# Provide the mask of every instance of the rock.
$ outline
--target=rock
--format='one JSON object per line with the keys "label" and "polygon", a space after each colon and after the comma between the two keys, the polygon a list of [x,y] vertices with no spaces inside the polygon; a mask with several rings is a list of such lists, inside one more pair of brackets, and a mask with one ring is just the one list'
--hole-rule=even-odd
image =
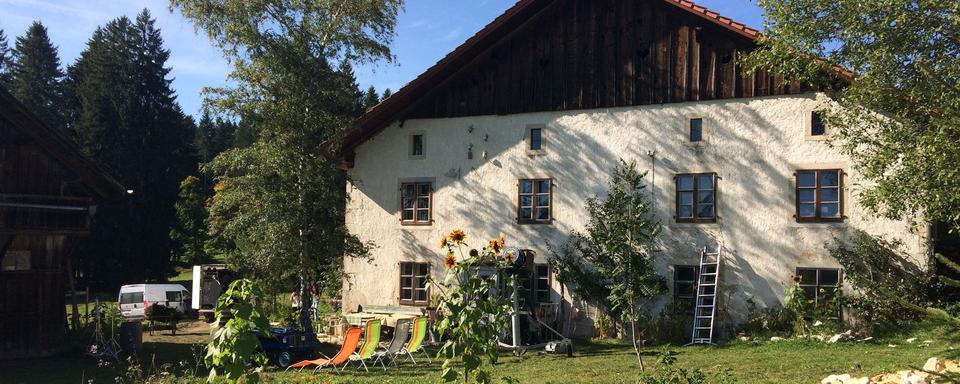
{"label": "rock", "polygon": [[746,336],[740,336],[739,339],[740,340],[744,342],[750,341],[750,337]]}
{"label": "rock", "polygon": [[898,346],[893,344],[888,344],[888,347],[892,348],[896,348]]}
{"label": "rock", "polygon": [[883,374],[871,377],[870,380],[871,383],[882,384],[898,384],[902,381],[900,375],[892,373]]}
{"label": "rock", "polygon": [[844,374],[836,376],[836,379],[841,382],[844,383],[848,382],[851,378],[852,377],[848,374]]}
{"label": "rock", "polygon": [[817,327],[822,325],[824,324],[820,321],[818,320],[812,325],[815,327]]}
{"label": "rock", "polygon": [[941,360],[935,357],[931,357],[931,358],[927,360],[923,367],[924,371],[936,372],[938,373],[943,372],[946,368],[946,364]]}
{"label": "rock", "polygon": [[915,337],[911,338],[910,338],[905,341],[908,343],[912,343],[916,341],[918,339]]}
{"label": "rock", "polygon": [[945,364],[945,371],[949,372],[960,373],[960,361],[946,361]]}
{"label": "rock", "polygon": [[831,375],[821,380],[821,384],[833,384],[836,380],[836,375]]}
{"label": "rock", "polygon": [[858,378],[852,378],[844,382],[844,384],[869,384],[870,382],[870,378],[866,377],[862,377]]}
{"label": "rock", "polygon": [[777,341],[782,341],[785,339],[781,337],[777,337],[775,336],[770,338],[770,341],[776,342]]}
{"label": "rock", "polygon": [[828,343],[836,343],[846,338],[846,335],[844,334],[836,334],[828,339],[827,342]]}

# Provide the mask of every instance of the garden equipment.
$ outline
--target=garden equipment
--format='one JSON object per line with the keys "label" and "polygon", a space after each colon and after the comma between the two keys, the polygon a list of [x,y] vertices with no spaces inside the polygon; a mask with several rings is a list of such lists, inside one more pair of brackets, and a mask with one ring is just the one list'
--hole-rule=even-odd
{"label": "garden equipment", "polygon": [[721,259],[721,246],[718,246],[717,252],[713,253],[708,252],[706,246],[701,251],[699,275],[697,287],[697,292],[691,343],[687,344],[713,344],[714,321],[716,313],[716,301]]}
{"label": "garden equipment", "polygon": [[287,327],[272,327],[266,333],[258,329],[253,330],[261,343],[262,351],[266,353],[272,363],[280,368],[286,368],[298,358],[310,358],[314,353],[316,345],[316,340],[314,336],[302,331]]}

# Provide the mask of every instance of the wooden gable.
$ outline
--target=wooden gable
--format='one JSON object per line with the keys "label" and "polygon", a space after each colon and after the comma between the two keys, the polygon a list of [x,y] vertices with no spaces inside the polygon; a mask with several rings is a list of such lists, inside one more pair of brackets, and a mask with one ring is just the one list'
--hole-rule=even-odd
{"label": "wooden gable", "polygon": [[757,31],[686,0],[521,0],[516,4],[432,67],[362,116],[357,125],[345,133],[342,143],[347,167],[351,164],[352,149],[394,121],[417,118],[437,118],[603,108],[802,93],[814,90],[809,87],[763,71],[749,74],[738,64],[742,54],[756,48]]}

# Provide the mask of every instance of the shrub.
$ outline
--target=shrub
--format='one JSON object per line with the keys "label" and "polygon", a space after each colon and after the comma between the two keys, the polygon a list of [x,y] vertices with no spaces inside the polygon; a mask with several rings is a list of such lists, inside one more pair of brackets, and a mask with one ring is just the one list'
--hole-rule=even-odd
{"label": "shrub", "polygon": [[[209,378],[211,381],[219,375],[224,375],[229,383],[236,383],[242,379],[251,384],[259,382],[259,368],[248,370],[246,364],[252,361],[261,367],[267,365],[267,356],[261,352],[257,352],[261,347],[260,341],[252,331],[255,327],[264,330],[269,330],[269,322],[256,300],[264,297],[252,281],[241,279],[233,282],[222,296],[218,299],[215,311],[217,320],[211,325],[215,330],[213,337],[207,347],[205,362],[211,369]],[[223,326],[219,326],[220,322],[225,322]]]}
{"label": "shrub", "polygon": [[858,229],[847,240],[837,239],[830,249],[830,254],[843,266],[845,279],[857,293],[847,300],[847,304],[856,311],[856,315],[873,326],[876,331],[883,332],[898,329],[916,323],[923,313],[917,309],[930,305],[928,290],[936,284],[931,273],[921,270],[902,250],[903,244],[897,240],[889,240],[872,236]]}

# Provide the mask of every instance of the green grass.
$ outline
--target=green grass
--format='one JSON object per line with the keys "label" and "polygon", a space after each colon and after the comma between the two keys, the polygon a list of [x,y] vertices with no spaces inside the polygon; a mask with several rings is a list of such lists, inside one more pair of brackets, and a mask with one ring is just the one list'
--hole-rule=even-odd
{"label": "green grass", "polygon": [[[675,347],[677,367],[702,370],[710,375],[729,370],[736,383],[806,383],[817,382],[828,374],[847,373],[857,376],[868,376],[921,366],[927,358],[934,356],[952,359],[960,359],[960,342],[947,340],[941,333],[927,332],[900,336],[872,343],[845,343],[831,344],[802,340],[751,343],[735,342],[717,346]],[[505,355],[491,373],[498,382],[509,376],[523,383],[636,383],[641,375],[632,348],[627,344],[617,341],[575,342],[574,358],[530,352],[520,357]],[[120,371],[113,367],[99,368],[95,360],[88,358],[65,357],[61,358],[9,361],[0,362],[0,383],[77,383],[82,378],[93,378],[95,383],[112,383]],[[198,324],[173,336],[164,331],[152,336],[144,335],[145,344],[140,356],[144,369],[151,372],[173,369],[181,373],[180,361],[189,366],[196,362],[195,346],[204,344],[208,337],[206,328]],[[351,369],[341,376],[322,372],[314,377],[315,382],[346,383],[412,383],[435,382],[441,366],[435,362],[429,365],[402,364],[400,369],[373,369],[368,373]],[[265,376],[266,382],[283,383],[307,379],[313,375],[268,371]],[[644,356],[648,372],[657,370],[656,358],[657,348],[647,348]],[[200,371],[200,377],[176,379],[176,382],[202,382],[206,374]],[[335,345],[324,345],[323,352],[329,354],[335,351]],[[916,343],[906,343],[907,336],[919,338]],[[928,347],[920,342],[926,339],[935,340]],[[894,349],[887,344],[897,344]]]}

